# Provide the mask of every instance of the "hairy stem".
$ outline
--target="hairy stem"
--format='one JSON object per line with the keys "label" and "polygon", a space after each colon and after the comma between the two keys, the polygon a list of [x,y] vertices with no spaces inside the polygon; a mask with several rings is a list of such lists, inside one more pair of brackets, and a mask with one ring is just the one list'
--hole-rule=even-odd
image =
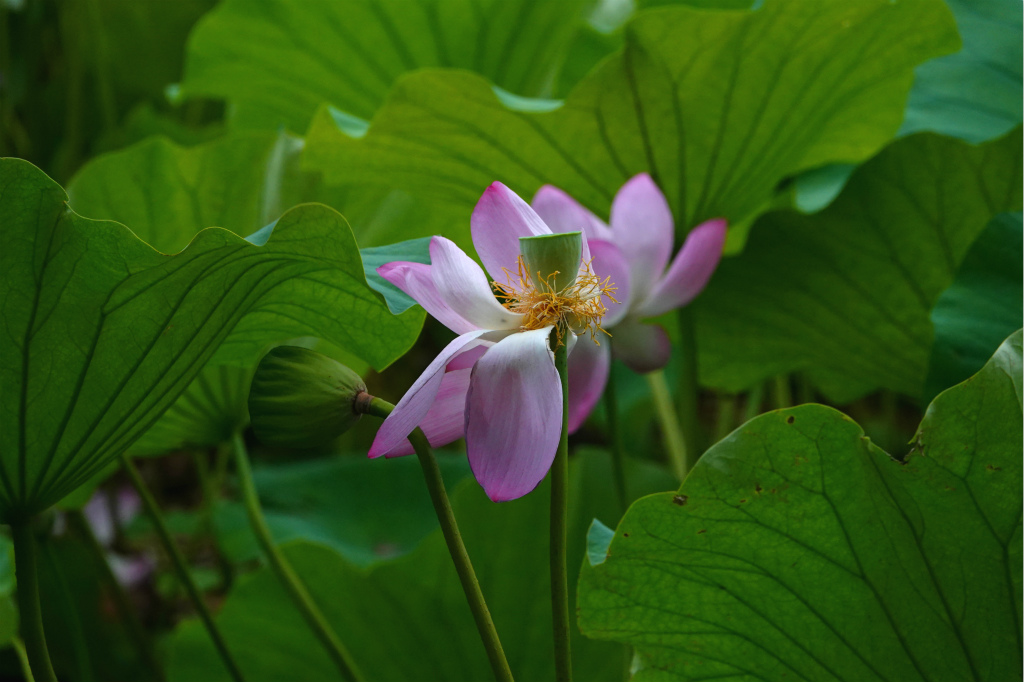
{"label": "hairy stem", "polygon": [[[495,678],[498,682],[512,682],[513,678],[494,624],[461,536],[436,458],[424,433],[418,427],[408,436],[419,460],[430,496],[450,554],[493,671]],[[376,397],[363,402],[365,412],[384,419],[393,411],[395,405]]]}
{"label": "hairy stem", "polygon": [[567,344],[560,344],[555,350],[555,366],[561,382],[562,394],[562,426],[560,440],[551,470],[550,543],[550,566],[555,668],[557,682],[571,682],[572,676],[570,638],[570,612],[566,555],[567,545],[568,469],[568,393]]}
{"label": "hairy stem", "polygon": [[253,479],[246,448],[240,434],[235,433],[232,438],[237,473],[251,527],[277,578],[285,588],[293,602],[344,678],[350,682],[359,682],[363,679],[352,657],[310,595],[304,583],[285,556],[277,548],[264,518]]}
{"label": "hairy stem", "polygon": [[191,601],[206,629],[226,668],[235,682],[245,682],[241,672],[226,645],[192,576],[184,556],[173,539],[156,502],[141,476],[129,457],[122,453],[121,465],[129,476],[149,515],[165,550],[171,559],[180,580],[186,589]]}
{"label": "hairy stem", "polygon": [[17,585],[17,599],[21,624],[20,629],[30,667],[35,679],[41,682],[57,682],[49,656],[43,627],[39,596],[37,565],[37,550],[30,526],[31,519],[13,519],[10,524],[15,554],[15,566]]}

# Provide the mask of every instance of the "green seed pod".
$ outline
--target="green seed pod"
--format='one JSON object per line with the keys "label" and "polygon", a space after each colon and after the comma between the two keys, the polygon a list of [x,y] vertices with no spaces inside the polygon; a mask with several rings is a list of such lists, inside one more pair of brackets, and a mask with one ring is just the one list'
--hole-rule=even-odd
{"label": "green seed pod", "polygon": [[280,346],[273,349],[262,358],[252,380],[248,404],[252,427],[258,438],[267,445],[292,448],[309,448],[324,445],[351,428],[359,420],[358,399],[360,395],[366,396],[366,386],[360,377],[347,367],[327,356],[305,348],[290,346]]}
{"label": "green seed pod", "polygon": [[571,232],[520,238],[520,249],[530,276],[537,288],[551,286],[555,294],[571,286],[576,280],[580,266],[582,249],[582,232]]}

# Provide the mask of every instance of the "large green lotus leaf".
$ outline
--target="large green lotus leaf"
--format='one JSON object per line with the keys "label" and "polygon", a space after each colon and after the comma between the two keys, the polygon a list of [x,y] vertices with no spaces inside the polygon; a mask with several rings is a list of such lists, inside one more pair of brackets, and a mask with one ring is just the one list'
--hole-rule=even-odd
{"label": "large green lotus leaf", "polygon": [[907,459],[898,462],[870,442],[852,420],[829,407],[810,405],[769,413],[747,423],[705,454],[678,492],[646,497],[634,504],[618,527],[605,556],[583,566],[579,594],[580,626],[588,636],[633,644],[643,667],[634,680],[900,680],[1010,680],[1021,675],[1021,335],[1010,337],[980,374],[940,395],[928,409]]}
{"label": "large green lotus leaf", "polygon": [[927,62],[917,69],[901,133],[906,134],[925,130],[958,137],[971,142],[979,142],[999,137],[1022,122],[1022,57],[1024,46],[1021,3],[1011,0],[946,0],[955,15],[964,46],[956,53]]}
{"label": "large green lotus leaf", "polygon": [[356,243],[344,219],[327,206],[301,205],[246,241],[223,229],[204,229],[178,256],[161,255],[120,224],[84,219],[67,208],[65,192],[31,164],[14,158],[0,161],[0,223],[4,230],[0,252],[0,296],[5,333],[0,343],[0,379],[4,388],[0,406],[0,519],[36,512],[57,501],[131,445],[174,401],[208,361],[248,363],[268,342],[308,334],[319,334],[381,368],[400,356],[416,338],[421,321],[415,312],[396,318],[366,283]]}
{"label": "large green lotus leaf", "polygon": [[316,117],[308,134],[304,162],[338,183],[375,182],[473,207],[485,187],[498,179],[526,198],[545,182],[561,187],[599,215],[606,215],[615,192],[632,175],[648,170],[666,194],[681,232],[704,219],[722,215],[735,222],[761,209],[784,177],[834,161],[860,161],[878,150],[898,129],[915,64],[957,48],[958,42],[951,14],[940,0],[810,3],[799,0],[777,0],[756,11],[711,11],[680,7],[643,11],[629,24],[623,51],[605,61],[570,93],[564,103],[514,99],[495,92],[481,76],[452,70],[424,70],[401,78],[363,136],[345,134],[326,110]]}
{"label": "large green lotus leaf", "polygon": [[[333,548],[354,564],[364,566],[409,552],[438,525],[424,484],[422,472],[415,457],[398,458],[382,462],[367,459],[365,454],[326,458],[256,467],[253,475],[267,523],[277,545],[300,539],[315,542]],[[260,557],[260,549],[251,531],[243,505],[238,502],[224,502],[217,507],[215,518],[219,547],[231,562],[241,563]],[[470,473],[465,457],[441,457],[439,461],[447,486],[453,488]]]}
{"label": "large green lotus leaf", "polygon": [[[441,535],[437,531],[411,554],[361,571],[325,546],[293,542],[283,548],[322,609],[363,670],[365,679],[376,681],[435,680],[477,682],[493,677]],[[536,682],[553,679],[547,539],[549,491],[546,483],[524,499],[498,505],[490,503],[474,481],[467,481],[452,495],[457,519],[515,677]],[[218,616],[218,624],[249,682],[286,679],[298,681],[332,679],[337,673],[297,614],[271,572],[265,568],[240,581]],[[574,460],[569,531],[570,566],[583,560],[585,532],[595,515],[611,525],[617,519],[608,458],[603,453],[590,452]],[[202,627],[192,620],[176,632],[168,680],[228,679]],[[572,643],[577,679],[596,682],[621,680],[626,661],[623,648],[576,637]],[[673,487],[670,475],[659,469],[633,462],[629,470],[633,496]],[[575,574],[569,591],[574,594]]]}
{"label": "large green lotus leaf", "polygon": [[896,142],[858,169],[838,199],[825,211],[808,217],[788,210],[769,214],[759,220],[742,255],[723,261],[707,289],[695,302],[702,378],[706,384],[737,392],[769,377],[796,370],[805,371],[831,399],[842,404],[880,386],[918,398],[923,391],[933,339],[930,312],[938,297],[952,282],[968,250],[994,215],[1021,207],[1021,134],[1019,129],[1001,139],[975,147],[961,141],[929,134],[918,134]]}
{"label": "large green lotus leaf", "polygon": [[272,156],[277,136],[268,132],[232,135],[192,147],[183,147],[163,137],[153,137],[121,150],[99,156],[83,166],[68,185],[69,204],[78,214],[119,222],[130,227],[142,240],[164,253],[176,253],[185,247],[196,233],[209,226],[221,227],[242,235],[249,235],[281,214],[267,215],[263,208],[276,181]]}
{"label": "large green lotus leaf", "polygon": [[509,91],[531,96],[544,94],[563,59],[570,40],[581,21],[585,0],[542,2],[532,0],[342,0],[314,2],[289,2],[285,0],[226,0],[199,22],[189,39],[183,89],[184,95],[223,98],[234,104],[237,124],[273,129],[283,124],[295,132],[304,132],[314,111],[321,103],[330,103],[356,116],[370,117],[399,75],[423,67],[451,67],[475,70]]}
{"label": "large green lotus leaf", "polygon": [[965,379],[980,369],[993,349],[1013,330],[1022,327],[1022,308],[1024,304],[1020,282],[1024,279],[1021,212],[1000,214],[992,220],[967,254],[952,284],[942,293],[931,312],[935,335],[925,392],[926,397],[931,398],[944,389]]}

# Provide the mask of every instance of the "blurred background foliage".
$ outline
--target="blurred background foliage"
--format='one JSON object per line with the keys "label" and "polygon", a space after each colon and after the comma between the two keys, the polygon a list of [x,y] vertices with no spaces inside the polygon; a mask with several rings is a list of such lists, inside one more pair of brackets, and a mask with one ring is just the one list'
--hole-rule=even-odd
{"label": "blurred background foliage", "polygon": [[[486,183],[499,179],[527,198],[546,181],[567,189],[603,218],[613,192],[633,173],[649,170],[665,189],[676,216],[678,241],[700,220],[721,214],[731,219],[727,259],[691,311],[699,346],[701,444],[711,445],[760,412],[814,401],[841,407],[887,452],[902,455],[932,397],[977,371],[1021,321],[1021,5],[1013,0],[918,0],[814,6],[801,2],[570,0],[221,0],[0,0],[0,154],[29,160],[68,190],[70,207],[87,218],[119,221],[163,253],[178,253],[209,225],[249,236],[301,202],[322,202],[340,211],[351,224],[372,281],[396,313],[412,303],[373,279],[372,264],[394,259],[425,260],[425,236],[444,233],[469,251],[468,214]],[[328,449],[278,452],[251,441],[268,524],[315,594],[338,595],[376,625],[359,632],[345,610],[326,614],[379,679],[410,679],[406,664],[444,679],[479,679],[486,669],[413,462],[367,462],[363,456],[376,428],[367,418]],[[109,466],[42,520],[45,623],[58,673],[68,680],[214,679],[223,672],[145,518],[135,511],[124,475]],[[179,539],[250,679],[323,679],[327,664],[262,563],[239,501],[226,444],[247,422],[248,365],[207,366],[158,423],[131,447]],[[526,679],[542,679],[549,669],[544,588],[543,494],[501,507],[485,504],[456,446],[442,461],[473,556],[515,669]],[[667,471],[649,383],[615,364],[622,438],[633,458],[630,498],[678,487]],[[600,407],[574,439],[573,563],[578,567],[592,518],[614,527],[620,516],[607,479],[607,417]],[[311,338],[289,341],[315,347],[364,373],[371,392],[395,401],[451,334],[429,319],[414,349],[380,373],[350,350]],[[20,679],[11,549],[0,538],[0,678]],[[618,679],[629,662],[625,650],[580,639],[575,648],[581,680]],[[675,391],[684,363],[677,352],[665,375]],[[679,314],[661,319],[678,345]],[[386,655],[380,644],[402,642],[403,656]],[[427,615],[449,617],[441,632]],[[404,601],[408,590],[430,598]]]}

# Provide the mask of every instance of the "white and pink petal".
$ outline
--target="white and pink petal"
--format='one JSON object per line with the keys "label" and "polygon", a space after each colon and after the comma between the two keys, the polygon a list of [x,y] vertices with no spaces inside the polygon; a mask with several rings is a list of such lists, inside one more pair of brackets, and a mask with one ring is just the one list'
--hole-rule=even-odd
{"label": "white and pink petal", "polygon": [[723,219],[713,219],[700,224],[692,230],[665,275],[655,286],[646,300],[640,306],[636,314],[642,317],[654,317],[688,304],[705,288],[720,260],[727,233],[727,222]]}

